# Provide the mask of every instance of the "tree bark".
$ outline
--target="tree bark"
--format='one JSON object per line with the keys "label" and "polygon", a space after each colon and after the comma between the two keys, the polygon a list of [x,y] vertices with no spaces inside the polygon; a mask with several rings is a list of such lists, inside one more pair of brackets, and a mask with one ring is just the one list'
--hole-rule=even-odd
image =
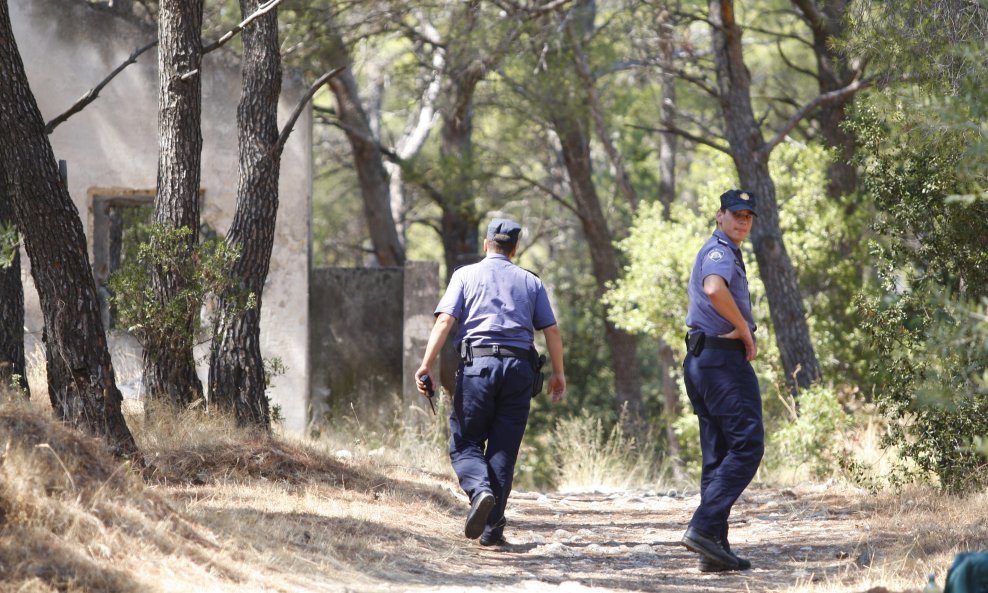
{"label": "tree bark", "polygon": [[[24,347],[24,295],[21,280],[20,249],[15,245],[10,265],[5,267],[0,262],[0,393],[6,388],[15,386],[21,389],[25,396],[29,396]],[[16,226],[12,198],[9,193],[4,164],[0,160],[0,230]],[[4,245],[0,249],[8,247]]]}
{"label": "tree bark", "polygon": [[364,213],[375,255],[380,266],[403,266],[405,259],[404,249],[398,235],[393,215],[389,179],[378,143],[360,99],[357,85],[351,70],[352,60],[336,27],[334,23],[327,28],[329,38],[325,40],[329,61],[335,65],[347,65],[346,69],[329,82],[336,99],[340,119],[351,148],[363,200]]}
{"label": "tree bark", "polygon": [[39,294],[45,325],[45,339],[48,359],[56,366],[49,365],[49,393],[55,416],[104,439],[116,454],[126,456],[138,454],[137,447],[121,412],[122,397],[117,387],[103,327],[82,224],[67,190],[60,180],[56,160],[44,131],[44,123],[29,85],[14,39],[6,0],[0,0],[0,106],[0,159],[5,165],[8,190]]}
{"label": "tree bark", "polygon": [[[267,277],[274,240],[279,195],[278,191],[281,151],[275,147],[279,136],[277,112],[282,80],[277,11],[270,11],[243,31],[242,96],[237,110],[240,159],[237,209],[225,241],[239,252],[232,274],[238,281],[236,294],[222,295],[211,354],[209,383],[211,400],[221,407],[234,410],[238,424],[270,431],[269,402],[266,393],[265,368],[260,346],[260,319],[263,286]],[[240,0],[241,13],[246,17],[257,9],[262,0]],[[256,307],[244,311],[239,302],[245,292],[254,293],[256,300]]]}
{"label": "tree bark", "polygon": [[[844,34],[845,26],[845,16],[847,0],[822,0],[822,4],[812,0],[792,0],[813,34],[813,47],[817,64],[817,76],[820,95],[848,86],[855,75],[834,47],[833,42]],[[821,106],[816,117],[820,125],[820,131],[827,145],[837,150],[836,159],[828,166],[828,196],[836,200],[857,191],[858,181],[857,171],[852,162],[856,148],[856,138],[842,127],[846,117],[846,108],[855,95],[849,95],[846,100]],[[853,210],[857,203],[849,200],[848,209]]]}
{"label": "tree bark", "polygon": [[[676,79],[673,69],[674,34],[675,30],[674,23],[668,6],[663,5],[657,20],[659,58],[661,69],[660,79],[661,91],[660,117],[664,128],[671,129],[675,116],[676,94]],[[675,171],[677,144],[678,137],[673,132],[662,132],[659,136],[659,163],[660,175],[658,191],[658,198],[663,207],[663,217],[668,220],[671,214],[670,208],[675,198]]]}
{"label": "tree bark", "polygon": [[[588,245],[599,297],[605,293],[609,283],[618,280],[620,269],[613,243],[593,180],[589,138],[586,124],[574,115],[570,109],[558,109],[550,120],[560,139],[563,157],[584,235]],[[610,349],[615,377],[615,404],[619,413],[623,413],[625,432],[637,438],[644,438],[646,421],[641,392],[641,376],[637,353],[637,345],[634,336],[616,327],[607,317],[604,312],[606,338]]]}
{"label": "tree bark", "polygon": [[775,187],[768,168],[768,155],[763,137],[752,110],[749,74],[743,60],[740,29],[734,20],[734,5],[732,0],[709,0],[709,9],[720,104],[725,124],[725,131],[742,187],[756,194],[758,215],[750,235],[769,303],[771,316],[787,382],[791,388],[805,388],[820,378],[820,368],[812,344],[796,274],[787,252],[780,227]]}
{"label": "tree bark", "polygon": [[[192,229],[184,245],[190,256],[198,240],[201,143],[201,36],[203,8],[202,0],[161,0],[159,10],[159,49],[158,53],[159,85],[158,119],[159,149],[157,191],[155,202],[154,223],[175,229],[184,228]],[[203,396],[203,388],[196,372],[193,350],[196,311],[187,311],[178,330],[163,332],[149,332],[144,345],[144,387],[149,398],[167,401],[177,408],[185,407]],[[151,283],[159,305],[165,304],[183,289],[187,281],[171,270],[157,265],[151,272]]]}

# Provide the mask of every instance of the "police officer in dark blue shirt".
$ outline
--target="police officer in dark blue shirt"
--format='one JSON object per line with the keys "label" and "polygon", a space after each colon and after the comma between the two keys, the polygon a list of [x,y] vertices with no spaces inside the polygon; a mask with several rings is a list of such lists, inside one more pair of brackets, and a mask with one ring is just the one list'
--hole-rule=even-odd
{"label": "police officer in dark blue shirt", "polygon": [[552,364],[549,386],[552,402],[562,401],[566,390],[562,339],[543,284],[537,276],[513,264],[521,227],[510,219],[495,219],[489,224],[484,244],[485,260],[454,270],[446,291],[435,311],[436,321],[428,342],[422,364],[415,374],[419,392],[426,394],[425,377],[431,377],[433,364],[454,325],[459,322],[454,344],[461,356],[450,418],[451,441],[448,453],[461,487],[471,500],[464,531],[467,538],[480,540],[481,545],[504,545],[505,507],[511,488],[514,469],[527,421],[541,362],[533,344],[535,330],[543,331]]}
{"label": "police officer in dark blue shirt", "polygon": [[702,455],[701,500],[682,539],[683,545],[700,555],[700,570],[705,571],[744,570],[752,564],[733,553],[728,542],[728,519],[732,506],[755,475],[764,451],[764,435],[760,390],[751,362],[757,354],[747,277],[740,245],[750,232],[756,215],[755,198],[749,191],[730,190],[720,196],[721,206],[716,215],[717,229],[697,254],[688,287],[687,352],[684,362],[684,380],[687,393],[699,422]]}

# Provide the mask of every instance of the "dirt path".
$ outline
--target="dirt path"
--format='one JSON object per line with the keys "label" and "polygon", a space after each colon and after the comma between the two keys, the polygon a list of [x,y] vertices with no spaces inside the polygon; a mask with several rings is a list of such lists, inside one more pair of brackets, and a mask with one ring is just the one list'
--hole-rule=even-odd
{"label": "dirt path", "polygon": [[858,580],[882,554],[866,531],[864,512],[849,500],[829,493],[822,486],[801,489],[748,491],[735,507],[731,538],[735,551],[751,560],[754,568],[745,572],[711,574],[698,571],[697,557],[678,543],[699,496],[692,492],[655,492],[564,494],[515,493],[509,506],[507,537],[511,545],[497,549],[484,548],[474,543],[465,543],[462,552],[444,562],[443,586],[436,587],[430,575],[423,574],[419,583],[413,574],[405,584],[387,587],[389,591],[498,592],[634,591],[653,592],[795,591],[802,585],[839,583]]}

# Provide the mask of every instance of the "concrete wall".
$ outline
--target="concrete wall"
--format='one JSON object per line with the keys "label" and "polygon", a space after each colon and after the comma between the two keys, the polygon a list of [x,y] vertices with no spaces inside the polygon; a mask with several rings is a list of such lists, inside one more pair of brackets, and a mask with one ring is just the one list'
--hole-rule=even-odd
{"label": "concrete wall", "polygon": [[325,268],[312,270],[310,295],[312,392],[312,421],[332,423],[355,417],[364,425],[381,428],[395,421],[420,421],[429,404],[415,389],[412,377],[421,360],[433,321],[433,311],[438,299],[438,264],[431,262],[410,262],[403,268]]}
{"label": "concrete wall", "polygon": [[[155,50],[149,50],[108,85],[97,100],[57,128],[50,138],[57,159],[67,161],[69,190],[82,219],[93,257],[93,200],[100,195],[135,195],[155,191],[157,170],[157,74]],[[288,371],[274,380],[272,403],[280,407],[288,430],[302,431],[308,422],[308,281],[312,166],[311,151],[311,112],[307,111],[296,125],[282,157],[279,208],[274,249],[263,301],[261,338],[264,357],[280,357]],[[156,37],[156,32],[74,0],[9,0],[13,29],[33,92],[46,121],[63,112],[132,53]],[[206,55],[202,70],[202,221],[221,234],[228,230],[235,207],[238,173],[236,110],[241,93],[239,61],[225,50]],[[111,344],[119,381],[125,386],[134,384],[140,373],[140,356],[125,338]],[[24,270],[28,357],[41,337],[42,321],[38,299],[26,262]],[[287,75],[278,114],[283,123],[305,91],[303,83]],[[205,379],[205,367],[199,373]]]}

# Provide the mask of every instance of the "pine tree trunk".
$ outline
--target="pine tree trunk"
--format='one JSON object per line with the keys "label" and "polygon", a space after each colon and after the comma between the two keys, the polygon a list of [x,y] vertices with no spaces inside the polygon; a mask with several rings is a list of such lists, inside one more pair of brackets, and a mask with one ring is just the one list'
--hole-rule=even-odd
{"label": "pine tree trunk", "polygon": [[[26,396],[30,394],[26,373],[24,345],[24,295],[21,280],[20,252],[18,246],[14,246],[13,258],[9,266],[4,267],[0,261],[0,394],[5,388],[15,386],[20,388]],[[0,229],[5,229],[15,225],[12,199],[8,191],[5,168],[0,160]],[[0,249],[9,247],[3,244]]]}
{"label": "pine tree trunk", "polygon": [[[277,10],[272,10],[259,18],[243,32],[242,94],[238,110],[238,122],[240,158],[237,208],[226,241],[240,252],[234,267],[234,277],[239,280],[239,290],[254,293],[257,306],[246,311],[238,310],[236,295],[225,295],[220,302],[218,321],[211,354],[209,383],[211,399],[219,406],[233,409],[239,425],[270,431],[269,403],[265,390],[265,369],[260,347],[260,316],[264,283],[267,277],[274,239],[279,196],[280,151],[275,148],[278,140],[277,111],[282,79]],[[246,17],[261,5],[261,0],[240,0],[241,13]]]}
{"label": "pine tree trunk", "polygon": [[[662,69],[660,76],[661,92],[660,120],[664,127],[670,127],[675,117],[676,93],[676,79],[673,69],[674,51],[674,24],[669,7],[663,5],[661,14],[657,20],[659,58]],[[663,207],[663,216],[667,221],[670,216],[670,208],[675,198],[675,170],[678,135],[668,132],[664,132],[659,135],[659,169],[660,175],[658,191],[658,198]]]}
{"label": "pine tree trunk", "polygon": [[[560,139],[565,164],[584,233],[590,252],[591,260],[599,295],[603,296],[609,283],[618,280],[620,269],[613,243],[593,181],[589,139],[586,125],[564,109],[559,109],[552,118],[553,126]],[[624,413],[626,432],[638,438],[645,437],[646,420],[641,391],[641,375],[637,352],[637,344],[634,336],[616,327],[604,313],[606,338],[610,349],[615,377],[615,402],[617,410]]]}
{"label": "pine tree trunk", "polygon": [[[839,55],[834,43],[845,34],[847,0],[824,0],[820,3],[814,0],[793,0],[793,4],[799,9],[813,36],[813,48],[817,64],[818,89],[821,95],[844,87],[852,81],[853,75],[844,57]],[[820,125],[820,131],[827,145],[837,150],[836,158],[828,167],[828,196],[835,199],[852,194],[857,190],[858,180],[856,168],[852,162],[856,148],[856,138],[842,126],[846,119],[846,106],[852,100],[853,94],[846,101],[822,106],[816,118]],[[848,204],[849,213],[856,207],[857,203],[851,200]]]}
{"label": "pine tree trunk", "polygon": [[[200,163],[202,143],[200,119],[201,103],[201,51],[202,0],[163,0],[159,7],[159,115],[158,119],[159,147],[157,194],[155,201],[154,223],[176,229],[187,228],[192,230],[187,239],[186,249],[191,254],[197,242],[199,222]],[[144,345],[144,387],[149,398],[167,401],[181,409],[203,396],[202,386],[196,371],[193,350],[196,311],[186,311],[180,327],[166,332],[149,332]],[[167,303],[183,290],[187,281],[173,271],[159,266],[151,271],[151,283],[159,305]]]}
{"label": "pine tree trunk", "polygon": [[[479,235],[480,219],[475,202],[473,182],[474,174],[472,135],[474,93],[477,85],[486,75],[485,65],[472,54],[469,39],[476,27],[478,2],[467,2],[450,17],[453,23],[450,30],[453,36],[448,43],[444,76],[445,82],[439,103],[439,111],[441,116],[440,149],[442,176],[440,207],[441,211],[440,223],[447,282],[456,268],[479,261],[481,240]],[[458,364],[458,353],[453,352],[451,339],[440,354],[441,383],[452,394],[454,374]]]}
{"label": "pine tree trunk", "polygon": [[[376,258],[380,266],[400,266],[404,264],[405,256],[393,217],[389,179],[375,135],[371,128],[365,111],[361,103],[356,82],[349,67],[330,80],[330,86],[336,99],[339,117],[344,125],[344,130],[350,144],[363,200],[364,213]],[[326,40],[331,63],[351,65],[351,60],[341,38],[334,27],[331,31],[332,38]]]}
{"label": "pine tree trunk", "polygon": [[49,392],[55,416],[104,439],[117,455],[131,456],[137,453],[137,447],[121,412],[122,397],[117,387],[103,327],[83,229],[77,210],[59,176],[57,163],[44,130],[44,123],[29,85],[14,39],[6,0],[0,0],[0,106],[0,160],[5,164],[8,189],[40,298],[45,325],[45,339],[49,364]]}
{"label": "pine tree trunk", "polygon": [[742,187],[757,195],[758,215],[750,235],[769,303],[771,317],[787,382],[792,388],[805,388],[820,378],[820,368],[812,344],[801,293],[794,268],[787,252],[780,227],[775,187],[768,168],[768,155],[763,153],[764,140],[753,113],[751,102],[749,74],[743,60],[740,30],[734,19],[733,1],[729,0],[710,0],[709,9],[712,26],[713,47],[721,105],[726,134]]}

